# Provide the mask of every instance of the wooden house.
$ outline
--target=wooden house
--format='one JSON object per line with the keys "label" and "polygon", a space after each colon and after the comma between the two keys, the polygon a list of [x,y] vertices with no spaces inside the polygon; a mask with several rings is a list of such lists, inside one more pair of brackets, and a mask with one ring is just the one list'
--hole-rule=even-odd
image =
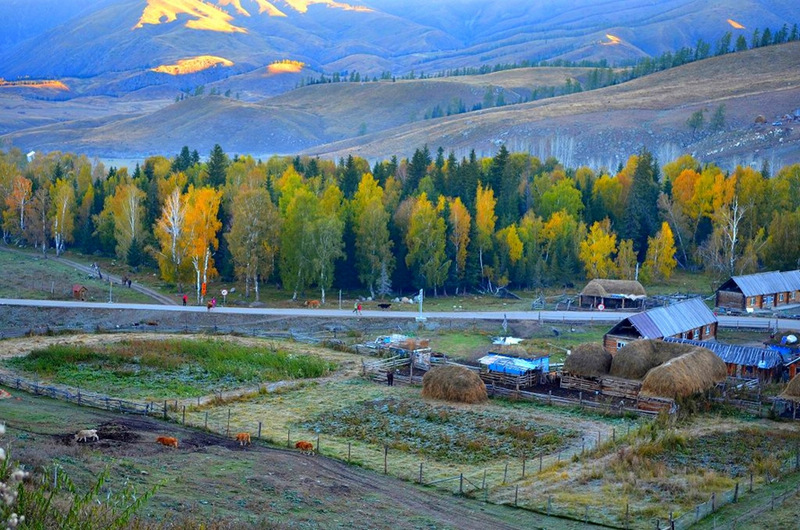
{"label": "wooden house", "polygon": [[641,339],[662,339],[666,337],[670,337],[699,340],[715,339],[717,331],[717,318],[700,298],[696,298],[667,306],[655,308],[644,312],[632,315],[619,322],[604,337],[604,348],[613,355],[621,348],[630,342]]}
{"label": "wooden house", "polygon": [[751,311],[763,309],[770,309],[785,305],[800,303],[800,270],[782,272],[775,271],[732,277],[721,285],[716,292],[715,307],[743,311]]}
{"label": "wooden house", "polygon": [[88,288],[83,285],[79,284],[74,284],[72,287],[72,295],[75,300],[85,301],[88,294]]}
{"label": "wooden house", "polygon": [[699,346],[709,349],[725,362],[729,376],[751,379],[770,380],[777,380],[782,376],[789,359],[785,357],[779,352],[773,349],[769,349],[694,340],[671,338],[665,338],[664,341],[668,342],[690,344]]}
{"label": "wooden house", "polygon": [[592,279],[584,288],[580,294],[579,303],[580,307],[586,308],[609,309],[640,309],[646,297],[645,289],[638,281],[601,279]]}

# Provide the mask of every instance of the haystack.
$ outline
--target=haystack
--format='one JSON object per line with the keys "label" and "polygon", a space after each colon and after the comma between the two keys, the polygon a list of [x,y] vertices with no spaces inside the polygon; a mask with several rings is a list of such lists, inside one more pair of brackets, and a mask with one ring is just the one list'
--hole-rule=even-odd
{"label": "haystack", "polygon": [[778,396],[782,399],[795,402],[800,402],[800,375],[796,375],[789,383],[786,389]]}
{"label": "haystack", "polygon": [[639,380],[643,379],[649,370],[690,351],[695,346],[678,343],[669,343],[658,340],[645,339],[631,342],[619,350],[614,356],[610,370],[610,375],[622,378]]}
{"label": "haystack", "polygon": [[601,343],[583,343],[574,348],[570,355],[565,358],[564,371],[572,375],[582,377],[600,377],[608,374],[612,363],[612,356],[603,347]]}
{"label": "haystack", "polygon": [[436,367],[429,371],[423,378],[423,385],[422,396],[428,398],[467,403],[476,403],[485,402],[488,398],[485,385],[478,374],[462,366],[450,364]]}
{"label": "haystack", "polygon": [[726,365],[718,356],[708,349],[700,347],[692,347],[691,351],[668,361],[661,365],[653,368],[649,371],[643,381],[640,395],[672,398],[686,397],[702,392],[725,380],[727,373]]}

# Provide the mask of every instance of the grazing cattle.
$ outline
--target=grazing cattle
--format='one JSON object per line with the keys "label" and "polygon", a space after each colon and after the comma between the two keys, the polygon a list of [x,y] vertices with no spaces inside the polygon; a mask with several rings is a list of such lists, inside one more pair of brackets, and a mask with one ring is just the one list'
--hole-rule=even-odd
{"label": "grazing cattle", "polygon": [[178,447],[178,440],[174,437],[169,437],[161,436],[156,439],[156,442],[168,447],[173,447],[177,449]]}
{"label": "grazing cattle", "polygon": [[390,303],[379,303],[378,306],[380,308],[384,310],[385,310],[391,307],[392,304]]}
{"label": "grazing cattle", "polygon": [[245,432],[241,432],[236,435],[236,439],[240,444],[240,446],[249,445],[251,444],[251,437],[249,433]]}
{"label": "grazing cattle", "polygon": [[88,429],[84,430],[80,430],[75,434],[75,438],[76,442],[98,441],[99,437],[96,429]]}
{"label": "grazing cattle", "polygon": [[210,301],[208,302],[207,303],[207,310],[210,311],[211,311],[212,307],[214,307],[214,304]]}
{"label": "grazing cattle", "polygon": [[320,304],[319,300],[307,300],[304,304],[305,307],[312,308],[312,309],[321,307],[320,306]]}
{"label": "grazing cattle", "polygon": [[314,447],[312,443],[307,441],[301,441],[296,442],[295,447],[305,454],[314,455]]}

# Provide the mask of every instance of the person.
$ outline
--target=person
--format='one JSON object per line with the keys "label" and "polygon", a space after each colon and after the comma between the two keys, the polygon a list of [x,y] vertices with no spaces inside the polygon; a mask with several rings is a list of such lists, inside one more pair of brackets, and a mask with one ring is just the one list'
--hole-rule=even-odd
{"label": "person", "polygon": [[357,305],[357,312],[360,316],[362,313],[362,306],[360,302]]}
{"label": "person", "polygon": [[353,313],[358,313],[360,304],[358,302],[354,302],[354,306]]}
{"label": "person", "polygon": [[216,307],[216,299],[214,296],[211,301],[212,307]]}
{"label": "person", "polygon": [[394,370],[389,370],[387,373],[387,385],[389,386],[393,386],[394,372]]}
{"label": "person", "polygon": [[188,295],[186,294],[184,294],[182,298],[183,304],[183,306],[186,306],[187,304],[188,299]]}

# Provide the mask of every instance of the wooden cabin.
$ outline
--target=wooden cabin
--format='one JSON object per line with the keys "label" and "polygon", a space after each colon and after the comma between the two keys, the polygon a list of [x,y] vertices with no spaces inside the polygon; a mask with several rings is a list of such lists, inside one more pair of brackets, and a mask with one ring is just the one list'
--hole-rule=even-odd
{"label": "wooden cabin", "polygon": [[775,271],[732,277],[721,285],[716,292],[715,307],[741,311],[750,311],[773,308],[793,304],[800,304],[800,270],[781,272]]}
{"label": "wooden cabin", "polygon": [[641,309],[646,297],[645,288],[637,281],[602,279],[592,279],[580,293],[579,306],[585,308],[608,309]]}
{"label": "wooden cabin", "polygon": [[788,360],[778,351],[769,349],[694,340],[670,338],[664,338],[665,342],[682,343],[696,345],[709,349],[725,362],[729,376],[750,379],[757,379],[765,381],[777,381],[783,374]]}
{"label": "wooden cabin", "polygon": [[626,318],[614,326],[604,337],[604,348],[613,355],[621,348],[630,342],[641,339],[661,339],[669,337],[698,340],[712,340],[716,338],[718,322],[716,317],[699,297],[667,306],[655,308]]}

